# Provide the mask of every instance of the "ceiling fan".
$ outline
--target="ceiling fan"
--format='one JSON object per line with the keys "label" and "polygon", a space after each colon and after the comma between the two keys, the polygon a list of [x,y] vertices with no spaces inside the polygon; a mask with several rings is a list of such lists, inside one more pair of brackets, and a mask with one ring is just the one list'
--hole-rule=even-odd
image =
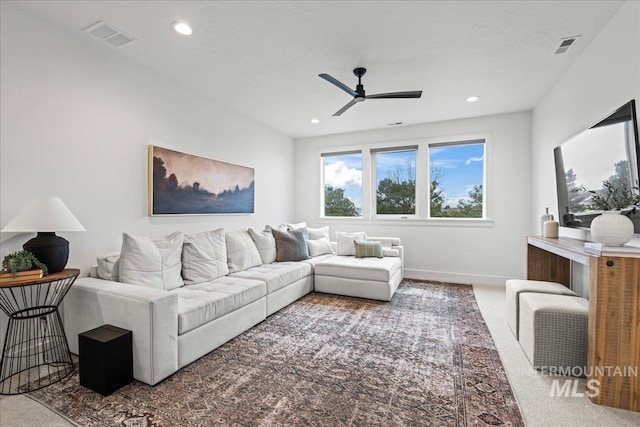
{"label": "ceiling fan", "polygon": [[353,100],[352,100],[334,114],[332,116],[339,116],[357,103],[365,101],[367,99],[381,99],[414,98],[420,98],[422,94],[422,91],[416,91],[396,92],[367,95],[365,93],[364,87],[361,82],[361,78],[365,75],[367,69],[359,67],[354,69],[353,72],[358,78],[358,84],[355,90],[353,90],[343,83],[339,81],[330,75],[325,73],[318,75],[321,77],[344,91],[353,97]]}

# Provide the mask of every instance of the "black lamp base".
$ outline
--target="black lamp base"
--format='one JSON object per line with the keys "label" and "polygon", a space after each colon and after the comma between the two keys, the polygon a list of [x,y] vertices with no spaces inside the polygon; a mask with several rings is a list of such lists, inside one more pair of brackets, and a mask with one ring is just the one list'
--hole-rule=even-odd
{"label": "black lamp base", "polygon": [[23,249],[33,253],[35,257],[47,267],[49,273],[55,273],[64,270],[68,260],[69,252],[69,242],[65,239],[56,235],[55,232],[38,232],[36,237],[28,241],[23,245]]}

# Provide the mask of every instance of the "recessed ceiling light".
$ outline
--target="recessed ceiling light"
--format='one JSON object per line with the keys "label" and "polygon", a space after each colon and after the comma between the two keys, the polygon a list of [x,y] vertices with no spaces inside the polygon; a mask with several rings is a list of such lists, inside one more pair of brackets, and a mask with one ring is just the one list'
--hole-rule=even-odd
{"label": "recessed ceiling light", "polygon": [[319,124],[320,122],[320,120],[316,118],[314,118],[309,121],[313,124]]}
{"label": "recessed ceiling light", "polygon": [[478,101],[479,99],[479,97],[477,96],[470,96],[466,98],[466,102],[472,103]]}
{"label": "recessed ceiling light", "polygon": [[192,31],[191,27],[187,24],[183,22],[177,22],[173,24],[173,26],[174,30],[180,34],[185,35],[191,35]]}

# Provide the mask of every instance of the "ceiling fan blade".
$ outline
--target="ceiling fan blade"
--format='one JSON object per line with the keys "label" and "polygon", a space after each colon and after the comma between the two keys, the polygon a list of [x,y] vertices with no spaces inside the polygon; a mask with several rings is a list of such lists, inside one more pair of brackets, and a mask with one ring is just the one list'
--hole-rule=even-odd
{"label": "ceiling fan blade", "polygon": [[420,98],[422,94],[422,91],[407,91],[405,92],[399,92],[385,93],[368,95],[364,98],[368,99],[383,99],[406,98]]}
{"label": "ceiling fan blade", "polygon": [[339,116],[342,114],[358,102],[354,99],[347,104],[335,113],[334,112],[333,116]]}
{"label": "ceiling fan blade", "polygon": [[354,97],[358,96],[357,92],[356,92],[343,83],[339,81],[330,75],[328,74],[323,73],[318,76],[333,84],[344,91],[350,95]]}

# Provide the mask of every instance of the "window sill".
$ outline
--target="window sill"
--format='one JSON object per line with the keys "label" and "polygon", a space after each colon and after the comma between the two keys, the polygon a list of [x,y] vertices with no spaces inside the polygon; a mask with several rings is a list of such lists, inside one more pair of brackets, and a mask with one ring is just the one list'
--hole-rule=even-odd
{"label": "window sill", "polygon": [[488,219],[456,218],[435,218],[431,219],[411,218],[373,218],[351,217],[317,217],[317,223],[322,225],[326,224],[345,223],[353,223],[369,225],[419,226],[436,227],[451,227],[456,228],[460,227],[481,228],[490,228],[494,226],[494,220]]}

